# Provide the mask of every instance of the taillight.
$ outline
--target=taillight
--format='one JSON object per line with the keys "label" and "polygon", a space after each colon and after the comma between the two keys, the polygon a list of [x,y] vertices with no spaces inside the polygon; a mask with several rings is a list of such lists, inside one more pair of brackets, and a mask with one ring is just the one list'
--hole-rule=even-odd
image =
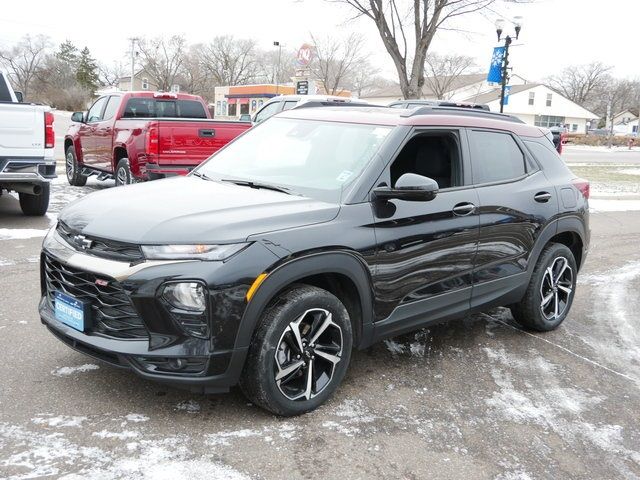
{"label": "taillight", "polygon": [[45,112],[45,148],[54,148],[55,144],[55,134],[53,126],[54,120],[54,115],[50,112]]}
{"label": "taillight", "polygon": [[159,141],[158,128],[154,126],[150,126],[146,133],[146,147],[145,149],[148,156],[157,156],[159,153]]}
{"label": "taillight", "polygon": [[588,180],[580,178],[579,178],[572,180],[572,183],[581,193],[585,199],[589,199],[590,193],[590,184]]}

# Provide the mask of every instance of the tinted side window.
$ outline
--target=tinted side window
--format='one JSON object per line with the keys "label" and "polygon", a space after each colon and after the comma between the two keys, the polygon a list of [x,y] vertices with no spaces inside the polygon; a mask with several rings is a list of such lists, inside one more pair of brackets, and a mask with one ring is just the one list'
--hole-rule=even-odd
{"label": "tinted side window", "polygon": [[118,109],[120,102],[120,96],[110,96],[106,108],[102,117],[102,120],[108,120],[114,117]]}
{"label": "tinted side window", "polygon": [[123,117],[128,118],[151,118],[155,117],[155,103],[153,99],[147,98],[130,98],[127,102]]}
{"label": "tinted side window", "polygon": [[11,102],[12,100],[9,90],[9,89],[2,75],[0,75],[0,101],[5,102]]}
{"label": "tinted side window", "polygon": [[276,113],[277,113],[281,102],[277,101],[272,103],[267,104],[261,111],[256,114],[255,121],[260,122],[265,120]]}
{"label": "tinted side window", "polygon": [[88,112],[87,118],[87,122],[94,122],[102,120],[102,111],[109,97],[101,97],[92,105]]}
{"label": "tinted side window", "polygon": [[296,106],[298,102],[296,101],[285,101],[282,110],[285,111],[291,109]]}
{"label": "tinted side window", "polygon": [[513,179],[525,174],[525,161],[523,153],[511,135],[503,133],[469,130],[469,136],[473,173],[473,183],[478,184]]}

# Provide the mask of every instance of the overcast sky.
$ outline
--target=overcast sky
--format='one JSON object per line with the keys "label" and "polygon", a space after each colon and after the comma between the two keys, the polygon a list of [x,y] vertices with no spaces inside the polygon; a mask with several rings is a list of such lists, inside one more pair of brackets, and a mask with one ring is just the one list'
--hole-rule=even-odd
{"label": "overcast sky", "polygon": [[[7,46],[26,34],[46,34],[57,44],[67,38],[80,47],[87,45],[100,62],[127,61],[128,37],[184,34],[190,43],[207,42],[217,35],[231,34],[240,38],[255,38],[263,49],[273,48],[273,40],[278,40],[288,49],[294,49],[309,39],[309,32],[319,35],[344,35],[356,29],[367,37],[372,60],[389,78],[394,78],[395,72],[372,22],[366,18],[348,21],[354,14],[349,8],[322,0],[235,0],[155,2],[113,0],[109,2],[67,2],[23,0],[0,12],[0,45]],[[640,0],[538,0],[531,4],[517,5],[498,0],[494,8],[508,19],[521,14],[525,20],[518,47],[512,50],[512,64],[515,72],[530,80],[537,80],[557,72],[567,65],[599,60],[614,66],[616,75],[640,79]],[[493,22],[498,15],[488,12],[484,15],[468,16],[448,26],[468,32],[448,31],[438,34],[432,49],[440,53],[461,53],[475,57],[481,70],[487,70],[492,48],[496,43]]]}

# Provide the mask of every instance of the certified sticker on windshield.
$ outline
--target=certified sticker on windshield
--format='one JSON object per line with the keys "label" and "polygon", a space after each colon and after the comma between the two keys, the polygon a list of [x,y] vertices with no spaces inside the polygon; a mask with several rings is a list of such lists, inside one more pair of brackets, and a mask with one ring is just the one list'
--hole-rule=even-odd
{"label": "certified sticker on windshield", "polygon": [[344,182],[351,176],[353,172],[346,170],[344,170],[338,175],[336,180],[340,182]]}

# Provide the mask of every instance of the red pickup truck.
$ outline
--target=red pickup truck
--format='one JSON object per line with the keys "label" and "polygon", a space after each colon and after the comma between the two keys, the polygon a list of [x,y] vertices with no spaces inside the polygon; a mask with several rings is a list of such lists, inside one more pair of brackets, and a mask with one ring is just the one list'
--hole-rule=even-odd
{"label": "red pickup truck", "polygon": [[115,178],[116,186],[173,175],[183,175],[252,126],[250,122],[212,120],[205,102],[199,96],[172,93],[146,92],[123,92],[106,95],[97,99],[87,112],[76,112],[71,116],[72,123],[66,135],[64,143],[67,179],[71,185],[81,186],[85,184],[88,176],[97,175],[99,179]]}

